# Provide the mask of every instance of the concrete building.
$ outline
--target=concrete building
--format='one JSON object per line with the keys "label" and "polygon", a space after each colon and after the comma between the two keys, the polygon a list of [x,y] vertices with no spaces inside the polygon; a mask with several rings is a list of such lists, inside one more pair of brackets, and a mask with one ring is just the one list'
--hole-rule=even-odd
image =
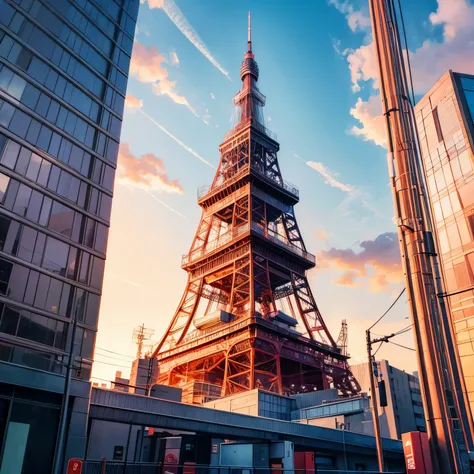
{"label": "concrete building", "polygon": [[[0,5],[0,420],[1,473],[36,472],[49,474],[54,454],[66,370],[71,350],[73,354],[74,379],[72,385],[66,457],[84,456],[90,393],[90,378],[105,260],[113,187],[130,59],[139,4],[139,0],[1,0]],[[72,328],[74,320],[78,323],[74,338]]]}
{"label": "concrete building", "polygon": [[[379,375],[385,383],[387,398],[387,407],[380,407],[380,396],[378,400],[379,417],[382,436],[394,439],[401,439],[402,433],[413,431],[426,431],[426,426],[422,404],[418,379],[413,375],[409,374],[390,365],[388,361],[382,360],[377,362]],[[352,367],[353,372],[360,384],[363,392],[367,393],[370,397],[370,379],[367,364],[359,364]],[[373,425],[369,416],[364,433],[373,434]]]}
{"label": "concrete building", "polygon": [[471,408],[474,409],[474,216],[474,76],[447,71],[418,103],[415,108],[415,114],[419,135],[421,152],[433,214],[434,232],[438,245],[445,291],[452,295],[447,300],[454,331]]}

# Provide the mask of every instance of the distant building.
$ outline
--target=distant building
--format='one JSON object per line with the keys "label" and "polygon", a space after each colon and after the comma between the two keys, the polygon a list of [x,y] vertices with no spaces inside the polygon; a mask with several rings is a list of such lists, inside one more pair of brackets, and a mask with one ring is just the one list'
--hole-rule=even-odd
{"label": "distant building", "polygon": [[[71,386],[65,458],[84,457],[91,385],[90,380],[101,296],[114,182],[129,68],[139,4],[139,0],[0,0],[0,417],[0,461],[2,473],[50,472],[55,454],[60,411],[70,350],[72,349],[74,373]],[[78,326],[73,334],[73,319]]]}
{"label": "distant building", "polygon": [[126,378],[122,377],[122,372],[120,371],[116,371],[115,379],[113,383],[112,384],[112,389],[116,391],[129,392],[130,390],[130,380]]}
{"label": "distant building", "polygon": [[[426,424],[422,404],[418,378],[392,366],[385,360],[377,361],[378,367],[378,371],[385,383],[387,398],[387,407],[380,407],[380,396],[378,400],[379,417],[382,436],[394,439],[401,439],[402,433],[413,431],[426,431]],[[367,364],[359,364],[352,367],[353,372],[360,384],[363,392],[366,392],[370,397],[370,381]],[[369,418],[370,429],[363,431],[368,434],[373,433],[373,427]]]}
{"label": "distant building", "polygon": [[427,180],[433,216],[435,238],[437,239],[445,291],[449,294],[455,293],[447,299],[448,307],[453,325],[470,404],[474,410],[474,209],[474,76],[447,71],[415,106],[415,114],[420,140],[421,153]]}
{"label": "distant building", "polygon": [[158,364],[156,358],[141,358],[139,359],[135,359],[132,363],[130,379],[130,385],[135,388],[130,389],[132,392],[146,394],[146,389],[151,387],[154,381],[158,378]]}

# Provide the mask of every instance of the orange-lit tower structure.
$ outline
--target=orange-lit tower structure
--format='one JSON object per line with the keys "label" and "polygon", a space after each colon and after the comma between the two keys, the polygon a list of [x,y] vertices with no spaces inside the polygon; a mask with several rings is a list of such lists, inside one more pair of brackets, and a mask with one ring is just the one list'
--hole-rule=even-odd
{"label": "orange-lit tower structure", "polygon": [[159,365],[159,383],[182,387],[185,401],[197,403],[256,388],[283,394],[317,390],[335,387],[344,395],[356,393],[361,389],[349,370],[347,359],[330,334],[316,304],[305,273],[315,266],[315,257],[307,251],[295,218],[294,206],[299,200],[299,189],[283,180],[277,157],[279,145],[274,134],[264,127],[263,110],[266,98],[257,87],[259,71],[252,49],[249,13],[248,46],[240,71],[243,87],[233,100],[239,115],[236,126],[226,134],[220,147],[221,159],[212,185],[199,190],[198,202],[202,209],[202,216],[189,253],[183,257],[182,268],[188,272],[188,281],[183,297],[167,331],[154,353]]}

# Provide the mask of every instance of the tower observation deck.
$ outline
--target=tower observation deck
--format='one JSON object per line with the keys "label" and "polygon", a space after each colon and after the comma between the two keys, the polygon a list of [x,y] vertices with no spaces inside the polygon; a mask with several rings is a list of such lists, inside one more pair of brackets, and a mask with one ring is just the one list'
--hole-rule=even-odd
{"label": "tower observation deck", "polygon": [[328,330],[315,301],[305,273],[315,266],[315,258],[306,248],[295,218],[294,206],[299,200],[298,188],[283,179],[277,157],[279,146],[275,135],[264,126],[263,109],[266,99],[257,87],[259,69],[252,50],[249,13],[248,46],[240,71],[242,87],[233,99],[238,113],[235,127],[226,134],[220,147],[221,159],[212,184],[198,190],[198,202],[202,209],[202,216],[189,252],[182,258],[182,267],[188,274],[187,285],[176,312],[164,336],[154,352],[159,364],[159,383],[183,388],[183,401],[198,403],[256,388],[282,394],[298,393],[337,387],[342,395],[355,394],[361,389],[349,370],[347,355],[343,354]]}

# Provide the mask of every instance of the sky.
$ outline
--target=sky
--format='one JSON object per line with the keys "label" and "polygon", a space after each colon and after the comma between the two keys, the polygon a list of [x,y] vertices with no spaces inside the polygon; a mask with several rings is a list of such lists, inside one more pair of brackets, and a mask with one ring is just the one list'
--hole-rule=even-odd
{"label": "sky", "polygon": [[[307,273],[315,298],[333,337],[337,338],[343,318],[348,321],[350,363],[366,363],[365,330],[386,311],[404,287],[386,164],[385,139],[367,0],[297,0],[290,2],[267,0],[141,0],[128,86],[114,194],[93,376],[100,382],[113,379],[117,369],[127,378],[137,349],[132,339],[133,328],[142,324],[155,331],[148,344],[157,344],[167,327],[185,289],[187,275],[180,267],[182,255],[188,252],[201,215],[197,200],[197,188],[212,182],[219,159],[219,145],[231,125],[233,95],[240,89],[239,69],[247,44],[247,11],[252,12],[252,46],[260,71],[258,87],[266,96],[265,125],[277,134],[281,149],[278,155],[283,177],[300,189],[300,203],[295,207],[296,217],[309,251],[317,256],[317,267]],[[474,10],[473,0],[401,0],[405,21],[416,96],[421,97],[447,69],[473,74]],[[390,334],[409,325],[409,307],[404,294],[382,321],[373,330],[376,335]],[[409,372],[416,370],[415,352],[385,343],[376,355]],[[411,330],[393,340],[399,344],[414,348]]]}

